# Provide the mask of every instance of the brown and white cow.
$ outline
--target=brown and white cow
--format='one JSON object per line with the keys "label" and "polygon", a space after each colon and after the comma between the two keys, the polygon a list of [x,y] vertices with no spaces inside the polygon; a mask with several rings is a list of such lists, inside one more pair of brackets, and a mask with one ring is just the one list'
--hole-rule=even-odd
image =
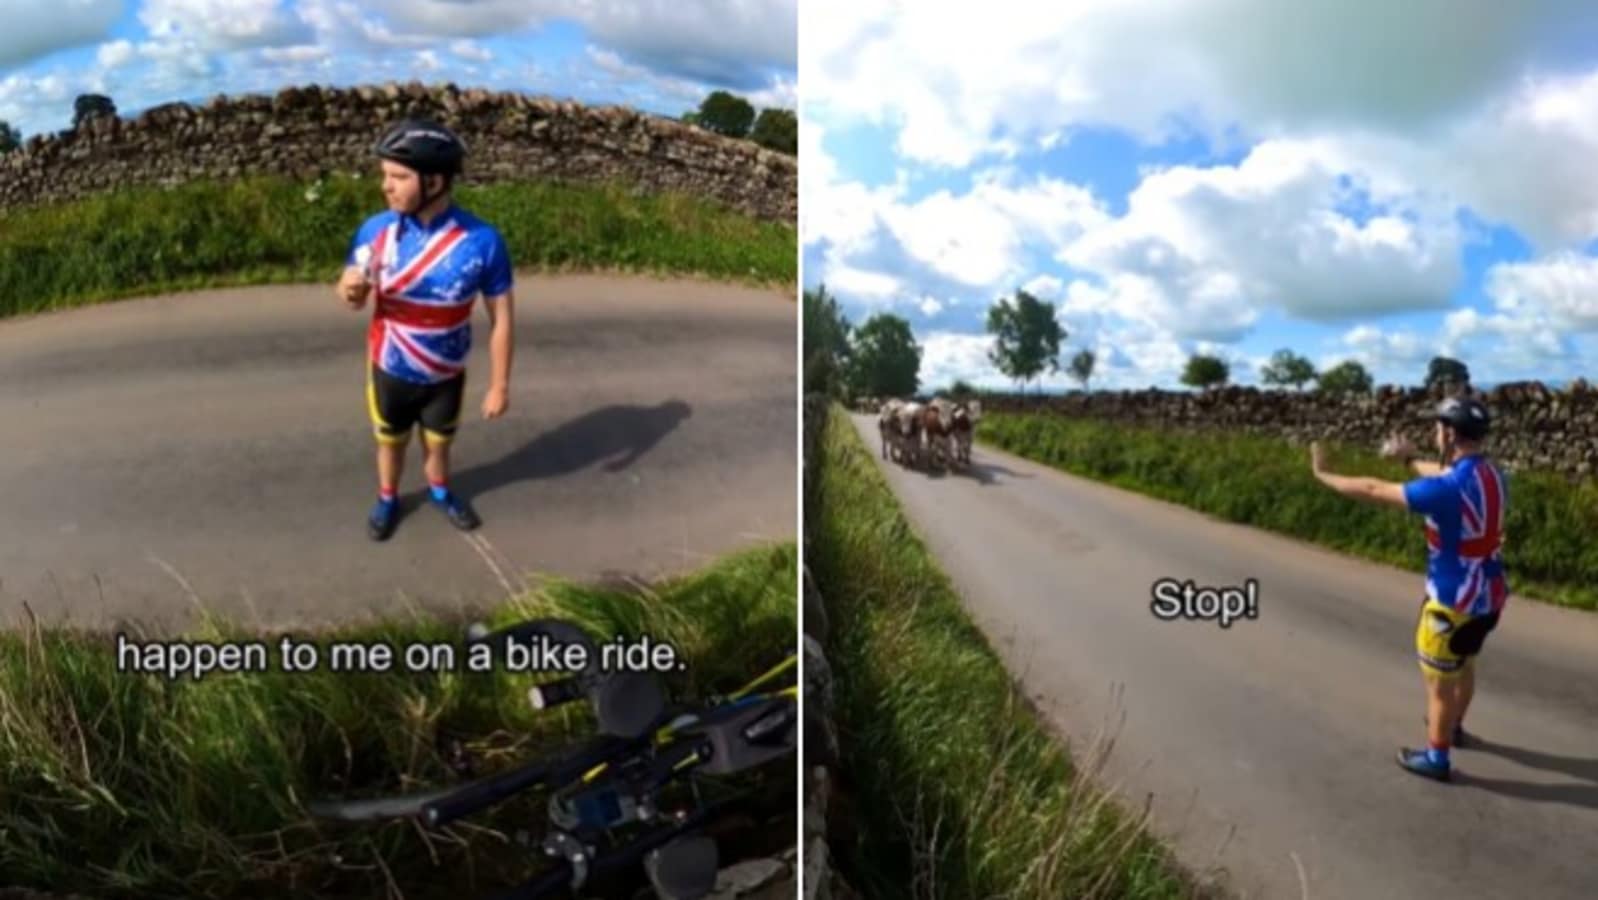
{"label": "brown and white cow", "polygon": [[974,435],[974,428],[981,415],[980,401],[973,400],[956,403],[951,418],[951,430],[954,447],[954,458],[963,465],[971,465],[971,451]]}
{"label": "brown and white cow", "polygon": [[881,458],[886,459],[892,458],[897,459],[898,443],[897,439],[898,423],[898,413],[904,402],[897,399],[889,399],[880,405],[878,412],[879,435],[881,439]]}
{"label": "brown and white cow", "polygon": [[882,405],[878,418],[882,457],[901,464],[912,463],[920,456],[920,437],[919,404],[891,398]]}
{"label": "brown and white cow", "polygon": [[924,406],[920,415],[921,429],[925,436],[926,449],[930,457],[930,461],[941,467],[947,467],[952,456],[953,445],[951,441],[952,404],[941,398],[935,398]]}

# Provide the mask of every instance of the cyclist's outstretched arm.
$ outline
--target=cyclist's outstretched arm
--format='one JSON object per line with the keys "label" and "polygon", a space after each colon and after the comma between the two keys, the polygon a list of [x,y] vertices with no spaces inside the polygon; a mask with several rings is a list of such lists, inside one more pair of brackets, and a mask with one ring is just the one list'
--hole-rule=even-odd
{"label": "cyclist's outstretched arm", "polygon": [[1373,478],[1335,475],[1326,470],[1321,447],[1318,441],[1311,444],[1311,454],[1312,472],[1315,478],[1340,493],[1351,498],[1409,509],[1409,505],[1403,484]]}
{"label": "cyclist's outstretched arm", "polygon": [[508,403],[508,394],[514,347],[514,304],[513,291],[508,290],[503,294],[486,298],[484,304],[492,325],[490,340],[491,372],[488,396],[485,400],[485,414],[491,419],[503,413]]}
{"label": "cyclist's outstretched arm", "polygon": [[1409,505],[1405,496],[1403,484],[1365,477],[1340,476],[1324,472],[1315,472],[1316,478],[1339,493],[1352,498],[1396,507],[1408,510]]}

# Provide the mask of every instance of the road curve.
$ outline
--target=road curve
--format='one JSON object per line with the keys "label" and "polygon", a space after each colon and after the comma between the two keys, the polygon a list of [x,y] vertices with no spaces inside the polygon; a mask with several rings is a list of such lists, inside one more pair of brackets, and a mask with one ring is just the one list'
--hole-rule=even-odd
{"label": "road curve", "polygon": [[[1482,749],[1455,751],[1456,784],[1443,785],[1408,775],[1392,762],[1397,746],[1423,740],[1424,695],[1411,647],[1420,576],[1353,559],[1061,473],[979,446],[970,475],[931,476],[883,464],[890,483],[912,521],[1013,673],[1082,757],[1106,721],[1125,714],[1103,774],[1136,807],[1152,793],[1155,827],[1195,870],[1224,869],[1240,897],[1403,900],[1428,896],[1556,900],[1598,897],[1598,616],[1514,600],[1487,645],[1467,726],[1486,741]],[[1259,615],[1222,629],[1213,621],[1161,621],[1152,613],[1152,582],[1167,577],[1213,586],[1259,582]],[[874,419],[856,415],[854,422],[874,455],[879,447]]]}
{"label": "road curve", "polygon": [[0,625],[16,626],[25,602],[44,621],[104,628],[129,619],[161,633],[193,624],[195,603],[255,625],[292,628],[394,612],[410,605],[454,611],[498,600],[531,573],[585,578],[663,576],[764,539],[792,539],[796,530],[796,307],[783,293],[698,282],[521,273],[518,283],[517,347],[508,415],[487,423],[479,411],[488,375],[487,316],[478,312],[453,486],[472,498],[485,524],[474,540],[452,529],[436,510],[419,506],[426,486],[414,441],[401,488],[409,512],[386,545],[368,541],[363,519],[376,494],[374,447],[366,412],[363,335],[371,313],[347,311],[324,285],[213,290],[109,304],[0,323],[0,414],[5,436],[0,475]]}

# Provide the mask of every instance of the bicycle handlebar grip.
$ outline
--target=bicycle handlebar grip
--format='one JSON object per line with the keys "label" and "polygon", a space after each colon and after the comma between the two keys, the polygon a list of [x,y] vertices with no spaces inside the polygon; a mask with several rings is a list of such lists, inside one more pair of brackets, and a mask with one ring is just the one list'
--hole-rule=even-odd
{"label": "bicycle handlebar grip", "polygon": [[574,677],[567,677],[547,683],[536,685],[529,690],[529,698],[535,710],[548,710],[583,698],[585,694],[580,678]]}
{"label": "bicycle handlebar grip", "polygon": [[469,784],[454,792],[424,805],[421,811],[422,821],[430,827],[439,827],[499,802],[504,799],[538,784],[548,778],[551,766],[542,760],[503,772]]}

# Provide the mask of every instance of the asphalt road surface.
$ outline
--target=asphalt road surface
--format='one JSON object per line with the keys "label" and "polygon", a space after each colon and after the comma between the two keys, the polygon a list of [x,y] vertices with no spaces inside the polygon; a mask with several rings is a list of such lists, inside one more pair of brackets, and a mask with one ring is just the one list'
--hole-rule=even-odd
{"label": "asphalt road surface", "polygon": [[688,569],[756,541],[792,539],[796,530],[796,307],[783,293],[704,283],[603,277],[551,277],[522,273],[517,286],[517,337],[509,413],[490,423],[480,413],[489,370],[487,314],[478,311],[452,486],[473,501],[485,525],[469,539],[427,504],[419,445],[413,441],[400,491],[408,512],[390,542],[375,545],[366,535],[365,514],[376,497],[375,446],[366,412],[364,337],[371,311],[350,312],[323,285],[209,290],[0,322],[0,625],[17,626],[25,601],[44,622],[106,627],[135,619],[155,633],[191,626],[198,604],[251,625],[297,627],[421,607],[447,611],[479,607],[547,574],[585,579],[648,579]]}
{"label": "asphalt road surface", "polygon": [[[1136,808],[1152,793],[1155,825],[1193,869],[1225,872],[1239,896],[1325,900],[1533,897],[1548,900],[1598,897],[1598,616],[1513,599],[1478,663],[1477,692],[1466,726],[1484,741],[1482,749],[1454,750],[1455,784],[1441,784],[1409,775],[1393,762],[1398,745],[1423,742],[1424,698],[1411,640],[1423,580],[1416,574],[1366,563],[1064,474],[979,446],[969,475],[936,476],[883,465],[909,517],[1011,669],[1069,740],[1079,760],[1104,733],[1116,738],[1102,774]],[[1220,587],[1259,581],[1259,615],[1222,629],[1215,621],[1162,621],[1153,614],[1152,584],[1163,577]],[[855,417],[872,453],[879,447],[874,418]],[[1425,547],[1417,519],[1414,552]]]}

